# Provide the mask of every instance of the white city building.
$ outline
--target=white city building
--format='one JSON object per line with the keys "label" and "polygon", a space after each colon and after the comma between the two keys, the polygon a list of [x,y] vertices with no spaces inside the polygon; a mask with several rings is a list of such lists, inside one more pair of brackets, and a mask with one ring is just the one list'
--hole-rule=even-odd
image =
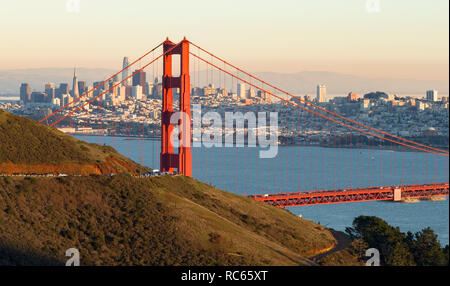
{"label": "white city building", "polygon": [[61,106],[61,100],[58,98],[53,98],[52,101],[52,105],[55,106]]}
{"label": "white city building", "polygon": [[248,98],[249,98],[251,99],[256,97],[256,93],[254,88],[253,87],[249,87],[251,88],[248,90]]}
{"label": "white city building", "polygon": [[131,94],[132,98],[133,98],[137,100],[142,100],[143,98],[142,86],[138,85],[132,87]]}
{"label": "white city building", "polygon": [[237,86],[237,94],[240,99],[245,99],[246,97],[246,87],[244,83],[238,83]]}
{"label": "white city building", "polygon": [[129,75],[129,69],[130,68],[126,69],[125,68],[129,66],[129,59],[128,57],[124,57],[123,60],[123,64],[122,66],[124,70],[122,73],[122,80],[125,80],[122,83],[123,86],[128,86],[130,83],[130,78],[126,79]]}
{"label": "white city building", "polygon": [[317,91],[316,100],[318,103],[322,103],[326,101],[325,97],[326,95],[326,86],[324,85],[318,85],[317,87]]}
{"label": "white city building", "polygon": [[430,101],[437,101],[438,99],[438,91],[436,90],[430,90],[426,91],[426,99]]}

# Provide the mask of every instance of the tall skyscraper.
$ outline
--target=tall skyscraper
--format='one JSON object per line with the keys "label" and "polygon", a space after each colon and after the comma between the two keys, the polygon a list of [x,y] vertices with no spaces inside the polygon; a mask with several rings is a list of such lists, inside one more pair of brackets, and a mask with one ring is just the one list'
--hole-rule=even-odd
{"label": "tall skyscraper", "polygon": [[77,98],[79,97],[79,93],[78,84],[76,73],[76,69],[74,67],[73,83],[72,92],[71,94],[73,98]]}
{"label": "tall skyscraper", "polygon": [[80,95],[84,94],[87,90],[85,89],[87,88],[86,83],[85,81],[78,81],[78,90]]}
{"label": "tall skyscraper", "polygon": [[242,99],[246,98],[246,87],[244,83],[238,83],[237,86],[237,93],[239,98]]}
{"label": "tall skyscraper", "polygon": [[120,104],[121,103],[124,101],[125,101],[126,97],[126,88],[125,86],[122,86],[118,87],[118,93],[116,97],[116,103]]}
{"label": "tall skyscraper", "polygon": [[118,92],[119,86],[120,88],[119,82],[114,81],[112,82],[111,83],[109,88],[111,88],[110,94],[112,94],[114,98],[115,97],[118,95],[119,91]]}
{"label": "tall skyscraper", "polygon": [[254,88],[252,87],[250,87],[248,91],[248,95],[247,98],[252,99],[256,97],[256,93]]}
{"label": "tall skyscraper", "polygon": [[154,79],[153,87],[151,93],[152,98],[162,98],[162,84],[158,82],[158,78],[156,76]]}
{"label": "tall skyscraper", "polygon": [[62,99],[62,96],[65,94],[69,94],[69,84],[65,83],[60,83],[59,87],[56,92],[56,97]]}
{"label": "tall skyscraper", "polygon": [[47,94],[49,103],[51,103],[55,97],[55,84],[50,82],[49,83],[45,83],[44,88],[45,86],[45,93]]}
{"label": "tall skyscraper", "polygon": [[317,93],[316,100],[318,103],[322,103],[326,101],[325,97],[326,95],[326,86],[324,85],[318,85],[317,88]]}
{"label": "tall skyscraper", "polygon": [[28,83],[22,83],[20,89],[20,99],[23,103],[27,103],[31,101],[31,91],[30,87]]}
{"label": "tall skyscraper", "polygon": [[104,83],[102,82],[104,81],[97,81],[99,82],[94,82],[93,84],[94,88],[97,88],[93,91],[93,95],[91,95],[95,97],[101,94],[105,89],[106,91],[105,87],[106,88]]}
{"label": "tall skyscraper", "polygon": [[426,99],[430,101],[437,101],[438,99],[438,91],[436,90],[430,90],[426,91]]}
{"label": "tall skyscraper", "polygon": [[129,84],[129,80],[130,79],[125,80],[128,76],[129,76],[129,69],[125,69],[125,68],[129,66],[129,61],[128,57],[124,57],[123,60],[123,67],[124,71],[122,73],[122,80],[124,80],[126,81],[122,82],[123,87],[124,86],[128,86]]}
{"label": "tall skyscraper", "polygon": [[36,91],[31,93],[31,102],[36,103],[48,103],[48,97],[46,93],[44,92],[38,92]]}
{"label": "tall skyscraper", "polygon": [[146,82],[146,75],[145,71],[141,70],[139,72],[137,69],[132,77],[132,85],[134,86],[138,86],[139,84],[142,88],[142,92],[144,95],[148,95],[147,87]]}

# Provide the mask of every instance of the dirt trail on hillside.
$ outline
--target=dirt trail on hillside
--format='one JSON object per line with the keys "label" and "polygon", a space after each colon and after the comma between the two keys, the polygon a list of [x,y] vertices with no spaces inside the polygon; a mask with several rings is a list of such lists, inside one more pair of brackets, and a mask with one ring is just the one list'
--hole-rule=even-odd
{"label": "dirt trail on hillside", "polygon": [[335,238],[337,242],[337,244],[334,248],[330,250],[315,256],[308,258],[314,262],[326,256],[339,251],[345,249],[350,246],[351,242],[350,238],[344,233],[336,230],[330,229],[330,231],[333,235]]}

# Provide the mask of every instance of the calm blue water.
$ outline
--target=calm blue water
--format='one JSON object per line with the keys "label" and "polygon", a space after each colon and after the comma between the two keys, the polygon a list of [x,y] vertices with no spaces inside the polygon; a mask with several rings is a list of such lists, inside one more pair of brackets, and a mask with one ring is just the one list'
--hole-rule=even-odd
{"label": "calm blue water", "polygon": [[[416,152],[396,152],[384,150],[374,150],[331,148],[292,146],[294,147],[279,147],[277,156],[272,159],[259,159],[259,148],[238,147],[230,148],[192,148],[194,178],[212,185],[218,188],[245,195],[259,193],[289,192],[326,189],[439,182],[449,182],[449,160],[445,157]],[[416,232],[428,226],[435,230],[442,244],[449,244],[449,201],[437,202],[421,202],[408,204],[384,202],[370,202],[307,206],[288,208],[292,212],[331,228],[342,230],[351,225],[354,218],[360,215],[374,215],[386,220],[389,224],[400,227],[403,232],[410,231]],[[126,156],[140,163],[159,170],[160,141],[148,140],[128,140],[122,137],[77,136],[77,138],[93,143],[110,145]]]}

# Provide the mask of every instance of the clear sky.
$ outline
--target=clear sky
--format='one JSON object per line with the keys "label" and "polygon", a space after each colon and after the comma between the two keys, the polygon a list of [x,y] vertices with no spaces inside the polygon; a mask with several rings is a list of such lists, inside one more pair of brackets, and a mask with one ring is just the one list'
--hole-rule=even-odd
{"label": "clear sky", "polygon": [[379,0],[381,11],[370,13],[366,10],[366,2],[375,0],[220,0],[169,0],[80,0],[80,13],[69,13],[66,8],[66,2],[72,0],[2,0],[0,7],[0,69],[47,67],[87,67],[120,68],[123,55],[134,59],[169,36],[175,42],[185,36],[190,40],[211,51],[252,72],[261,71],[289,72],[308,71],[331,71],[371,77],[381,77],[449,80],[449,0]]}

